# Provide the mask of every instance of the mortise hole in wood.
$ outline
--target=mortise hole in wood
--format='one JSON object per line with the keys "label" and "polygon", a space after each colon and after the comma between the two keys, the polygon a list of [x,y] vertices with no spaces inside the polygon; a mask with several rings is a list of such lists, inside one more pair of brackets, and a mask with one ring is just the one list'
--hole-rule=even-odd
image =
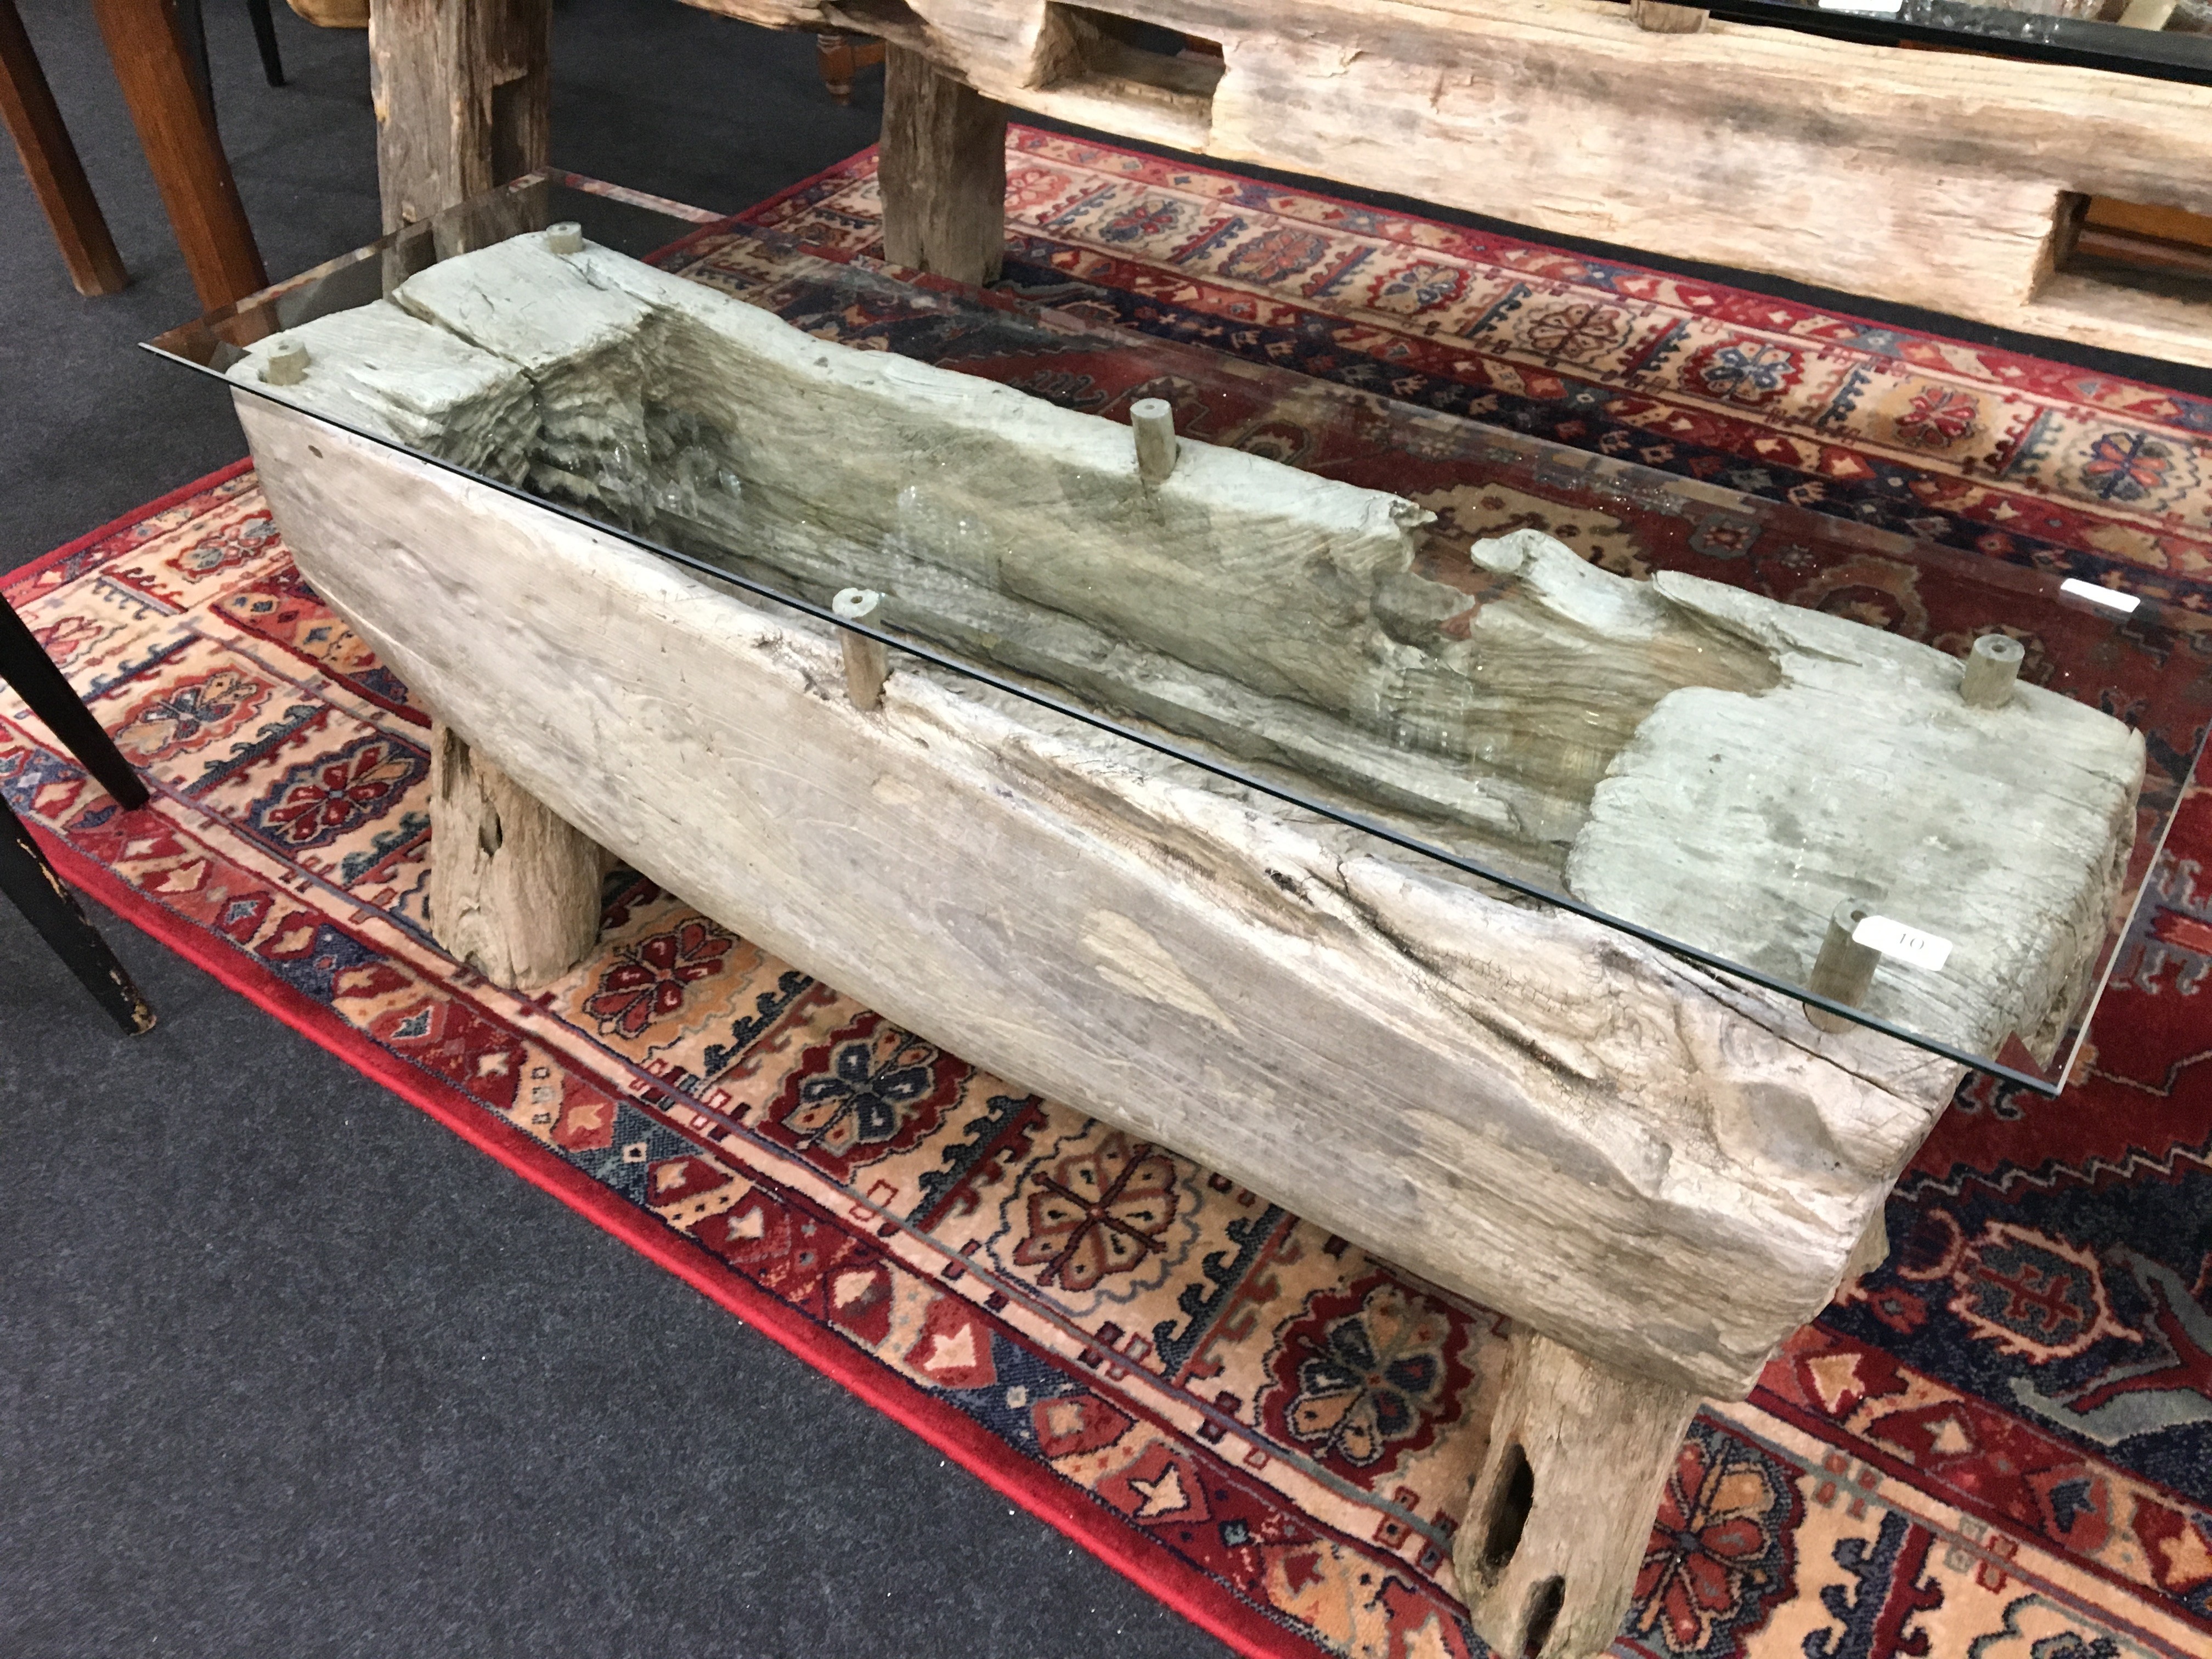
{"label": "mortise hole in wood", "polygon": [[492,178],[495,184],[505,183],[532,169],[534,147],[529,128],[532,114],[531,101],[536,89],[531,80],[519,79],[495,85],[491,91],[490,131]]}
{"label": "mortise hole in wood", "polygon": [[2212,216],[2168,206],[2129,203],[2118,198],[2067,192],[2059,196],[2051,246],[2054,272],[2085,277],[2142,293],[2212,302]]}
{"label": "mortise hole in wood", "polygon": [[1529,1598],[1528,1615],[1523,1627],[1522,1659],[1539,1659],[1564,1603],[1564,1578],[1559,1575],[1552,1575],[1534,1588]]}
{"label": "mortise hole in wood", "polygon": [[1040,41],[1036,83],[1040,89],[1084,90],[1170,110],[1187,118],[1210,124],[1212,97],[1225,68],[1221,45],[1096,8],[1048,3]]}
{"label": "mortise hole in wood", "polygon": [[1503,1571],[1516,1552],[1533,1504],[1534,1486],[1533,1471],[1522,1446],[1517,1442],[1508,1448],[1487,1520],[1481,1563],[1484,1571],[1494,1575]]}

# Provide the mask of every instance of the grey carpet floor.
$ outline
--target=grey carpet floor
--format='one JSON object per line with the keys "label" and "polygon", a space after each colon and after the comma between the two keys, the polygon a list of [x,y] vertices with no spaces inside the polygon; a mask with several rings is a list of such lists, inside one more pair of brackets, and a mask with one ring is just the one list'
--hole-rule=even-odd
{"label": "grey carpet floor", "polygon": [[[126,925],[94,909],[163,1017],[149,1037],[121,1042],[11,910],[0,907],[0,1656],[1205,1656],[1221,1646],[704,1299]],[[21,173],[0,162],[0,568],[7,568],[244,453],[234,417],[216,388],[131,348],[198,310],[90,21],[71,0],[21,3],[135,282],[124,295],[88,302],[72,294]],[[866,74],[849,112],[821,94],[807,37],[769,35],[658,0],[557,0],[554,159],[562,165],[717,209],[756,202],[873,140],[880,79]],[[212,62],[226,143],[271,274],[289,274],[374,237],[377,212],[364,40],[276,16],[292,83],[264,86],[240,6],[211,5]],[[2027,341],[1860,301],[1844,308],[2210,392],[2212,378]]]}

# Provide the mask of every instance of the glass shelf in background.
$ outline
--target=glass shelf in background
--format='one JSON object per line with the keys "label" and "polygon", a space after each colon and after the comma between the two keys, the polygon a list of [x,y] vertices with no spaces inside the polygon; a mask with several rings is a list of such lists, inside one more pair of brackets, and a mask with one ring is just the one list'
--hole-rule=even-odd
{"label": "glass shelf in background", "polygon": [[[1086,318],[836,256],[743,224],[567,173],[530,178],[159,337],[149,348],[197,370],[222,376],[270,337],[383,299],[388,289],[455,253],[568,220],[587,241],[736,297],[817,337],[938,363],[1080,411],[1123,422],[1138,398],[1170,398],[1182,435],[1413,501],[1437,517],[1418,531],[1413,572],[1422,594],[1452,593],[1455,615],[1404,623],[1443,653],[1465,642],[1527,577],[1476,563],[1469,550],[1523,530],[1552,535],[1600,569],[1641,582],[1668,572],[1780,601],[1806,629],[1861,623],[1958,657],[1991,632],[2021,642],[2022,680],[2112,716],[2142,735],[2148,760],[2132,800],[2133,828],[2096,937],[2032,1032],[1964,1036],[1926,991],[1942,972],[1896,955],[1862,1008],[1808,990],[1815,946],[1802,937],[1743,943],[1700,928],[1692,903],[1658,902],[1662,922],[1578,894],[1557,842],[1510,846],[1419,793],[1291,764],[1284,746],[1163,720],[1158,707],[1094,678],[1075,685],[892,606],[890,625],[854,624],[831,614],[830,586],[792,577],[741,547],[577,493],[484,477],[482,482],[603,529],[669,561],[1085,722],[1447,867],[1606,923],[1698,963],[2048,1093],[2058,1090],[2137,907],[2212,714],[2212,618],[2160,592],[2154,579],[2107,560],[2050,570],[1948,548],[1448,413],[1393,401],[1383,365],[1364,391],[1193,345],[1132,334]],[[1820,785],[1820,816],[1907,815],[1922,806],[1866,765]],[[1790,911],[1797,936],[1845,896],[1882,897],[1882,872],[1826,872]],[[459,472],[453,461],[340,418],[333,423]],[[1434,764],[1425,740],[1407,740],[1377,763]],[[1940,936],[1945,920],[1923,902],[1896,919]],[[234,389],[289,402],[282,388],[233,379]],[[1542,767],[1559,752],[1549,737],[1535,746]]]}

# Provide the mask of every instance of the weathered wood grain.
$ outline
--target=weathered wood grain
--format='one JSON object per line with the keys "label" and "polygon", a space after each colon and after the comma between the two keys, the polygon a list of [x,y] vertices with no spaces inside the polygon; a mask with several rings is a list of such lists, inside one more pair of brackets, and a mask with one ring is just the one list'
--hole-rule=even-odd
{"label": "weathered wood grain", "polygon": [[2119,720],[2033,686],[2012,688],[2001,708],[1971,708],[1955,658],[1880,631],[1677,574],[1640,583],[1606,573],[1533,531],[1476,546],[1487,598],[1413,573],[1418,508],[1245,454],[1192,442],[1154,479],[1145,476],[1145,434],[939,368],[814,341],[758,309],[592,247],[526,236],[433,266],[377,306],[301,330],[319,366],[295,394],[327,413],[378,420],[409,441],[823,601],[855,586],[884,593],[889,623],[1246,754],[1290,763],[1291,781],[1413,811],[1425,832],[1490,863],[1786,981],[1804,981],[1838,902],[1858,899],[1958,943],[1945,974],[1888,966],[1873,986],[1869,1012],[1979,1054],[2014,1036],[2047,1054],[2094,970],[2132,836],[2143,745]]}
{"label": "weathered wood grain", "polygon": [[[1217,84],[1199,92],[1167,58],[1110,76],[1071,66],[1062,9],[1028,0],[690,0],[708,9],[774,27],[866,28],[927,57],[988,98],[1085,125],[1227,161],[1256,163],[1495,216],[1544,230],[1782,276],[2035,332],[2198,364],[2212,363],[2212,305],[2051,275],[2062,197],[2075,192],[2212,213],[2212,90],[2082,69],[1961,54],[1911,52],[1715,21],[1696,33],[1658,36],[1640,29],[1626,6],[1579,0],[1118,0],[1112,11],[1219,41],[1225,53]],[[1664,189],[1652,187],[1652,156],[1668,157]]]}
{"label": "weathered wood grain", "polygon": [[1453,1552],[1456,1583],[1477,1632],[1495,1652],[1534,1659],[1581,1659],[1606,1653],[1618,1634],[1651,1536],[1651,1516],[1698,1401],[1695,1394],[1615,1371],[1533,1333],[1516,1328],[1486,1449]]}
{"label": "weathered wood grain", "polygon": [[316,588],[431,705],[455,712],[520,786],[659,882],[778,953],[977,1062],[1204,1161],[1336,1231],[1612,1364],[1699,1391],[1740,1396],[1775,1343],[1826,1302],[1894,1176],[1946,1100],[1957,1070],[1866,1032],[1822,1036],[1790,1006],[1737,992],[1605,929],[1386,857],[1339,828],[1250,800],[1131,746],[910,663],[896,665],[872,714],[852,707],[829,629],[766,614],[601,532],[250,393],[238,400],[276,518]]}
{"label": "weathered wood grain", "polygon": [[545,163],[550,139],[550,0],[372,0],[369,31],[372,98],[377,123],[380,185],[386,232],[432,216]]}
{"label": "weathered wood grain", "polygon": [[896,46],[887,52],[878,178],[882,196],[884,253],[895,264],[980,286],[997,280],[1004,257],[1006,108],[939,71],[927,58]]}
{"label": "weathered wood grain", "polygon": [[447,722],[439,721],[431,739],[430,817],[433,849],[428,905],[434,934],[447,951],[503,988],[534,989],[549,983],[580,960],[595,943],[600,919],[600,849],[520,788]]}

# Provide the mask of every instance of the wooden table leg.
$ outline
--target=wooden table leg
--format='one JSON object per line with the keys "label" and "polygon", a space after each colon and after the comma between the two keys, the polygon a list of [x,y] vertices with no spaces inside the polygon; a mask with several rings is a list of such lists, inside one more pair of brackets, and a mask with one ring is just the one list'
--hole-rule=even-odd
{"label": "wooden table leg", "polygon": [[892,45],[887,51],[879,169],[885,256],[896,264],[980,286],[995,281],[1000,272],[1004,252],[1006,108],[942,74],[920,54]]}
{"label": "wooden table leg", "polygon": [[839,33],[823,33],[817,35],[817,57],[818,75],[831,100],[841,106],[850,104],[856,67],[854,37]]}
{"label": "wooden table leg", "polygon": [[1540,1659],[1587,1659],[1607,1650],[1626,1615],[1662,1492],[1699,1399],[1679,1389],[1626,1376],[1540,1336],[1516,1329],[1486,1455],[1455,1545],[1455,1574],[1476,1632],[1498,1653]]}
{"label": "wooden table leg", "polygon": [[0,800],[0,888],[127,1036],[143,1033],[155,1024],[155,1015],[123,966],[58,878],[43,852],[3,799]]}
{"label": "wooden table leg", "polygon": [[847,32],[825,32],[817,35],[817,70],[826,92],[839,106],[850,106],[854,82],[860,69],[884,62],[885,44],[880,40]]}
{"label": "wooden table leg", "polygon": [[550,0],[372,0],[369,36],[384,227],[387,233],[433,216],[546,163],[550,143]]}
{"label": "wooden table leg", "polygon": [[434,725],[431,776],[431,882],[428,900],[432,932],[442,948],[502,988],[534,989],[554,980],[588,953],[597,939],[601,913],[601,855],[595,843],[546,808],[447,726]]}
{"label": "wooden table leg", "polygon": [[[385,229],[422,221],[546,163],[550,144],[550,5],[547,0],[371,0],[370,46]],[[535,799],[458,732],[434,716],[432,729],[430,922],[440,946],[503,987],[530,989],[551,980],[581,958],[597,940],[602,857],[597,846]]]}
{"label": "wooden table leg", "polygon": [[88,296],[115,293],[129,280],[104,218],[24,28],[15,0],[0,0],[0,114],[15,141],[30,182],[51,227],[76,291]]}
{"label": "wooden table leg", "polygon": [[215,131],[211,110],[198,89],[170,0],[93,0],[93,7],[112,63],[202,305],[210,311],[228,305],[267,285],[268,280],[228,161]]}

